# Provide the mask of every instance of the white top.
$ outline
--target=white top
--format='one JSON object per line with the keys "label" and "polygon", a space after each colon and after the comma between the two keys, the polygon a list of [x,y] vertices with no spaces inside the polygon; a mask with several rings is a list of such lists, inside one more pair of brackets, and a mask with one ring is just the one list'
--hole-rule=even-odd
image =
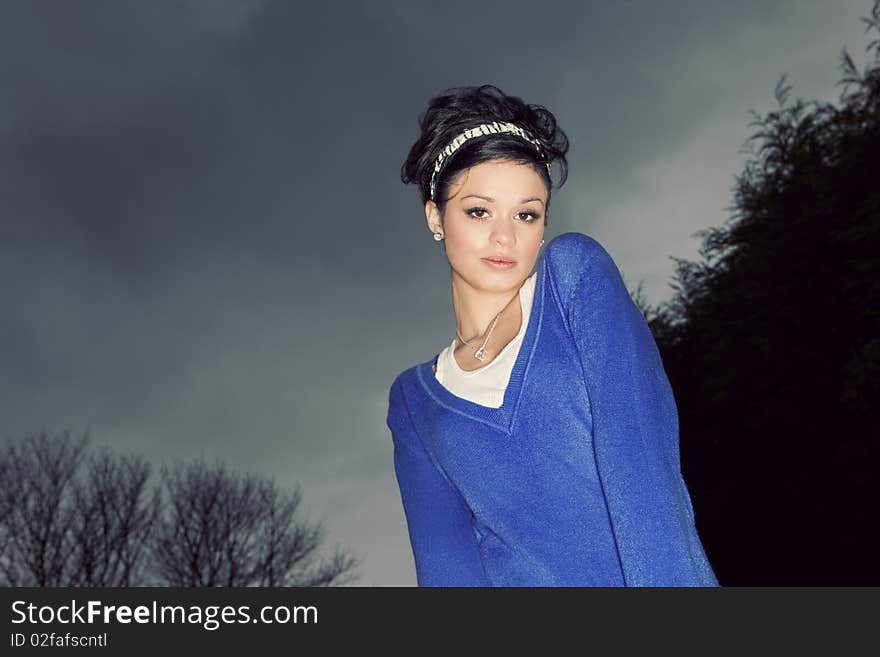
{"label": "white top", "polygon": [[[487,364],[470,371],[463,370],[458,364],[453,354],[456,343],[455,339],[438,354],[436,378],[446,388],[455,395],[481,405],[498,408],[503,404],[503,397],[529,321],[537,275],[536,271],[522,285],[519,295],[522,314],[521,326],[517,334],[502,350],[498,355]],[[466,353],[472,354],[473,350],[468,348]]]}

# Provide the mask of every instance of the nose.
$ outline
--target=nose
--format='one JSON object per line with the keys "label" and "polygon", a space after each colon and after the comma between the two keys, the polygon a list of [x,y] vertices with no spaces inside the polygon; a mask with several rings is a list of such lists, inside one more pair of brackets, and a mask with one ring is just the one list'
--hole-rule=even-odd
{"label": "nose", "polygon": [[497,243],[499,246],[506,247],[513,243],[513,227],[506,222],[498,222],[502,225],[494,225],[490,238],[493,243]]}

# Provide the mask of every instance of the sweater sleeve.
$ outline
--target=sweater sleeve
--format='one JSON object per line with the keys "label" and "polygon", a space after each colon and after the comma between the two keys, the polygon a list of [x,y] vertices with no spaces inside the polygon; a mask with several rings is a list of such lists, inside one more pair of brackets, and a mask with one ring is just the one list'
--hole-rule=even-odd
{"label": "sweater sleeve", "polygon": [[461,496],[422,445],[396,381],[391,389],[387,422],[392,434],[394,466],[406,519],[419,586],[489,586],[482,564],[475,533],[471,523],[471,512]]}
{"label": "sweater sleeve", "polygon": [[606,502],[626,586],[719,586],[708,560],[695,527],[690,496],[680,470],[678,420],[675,400],[656,345],[645,317],[629,295],[619,270],[607,251],[595,240],[579,233],[574,245],[571,274],[576,280],[566,307],[568,321],[582,365],[593,422],[593,444],[599,477]]}

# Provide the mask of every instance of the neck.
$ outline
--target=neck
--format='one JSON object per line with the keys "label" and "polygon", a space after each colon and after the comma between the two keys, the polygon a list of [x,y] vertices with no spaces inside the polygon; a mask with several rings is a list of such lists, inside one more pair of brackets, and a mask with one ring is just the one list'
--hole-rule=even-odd
{"label": "neck", "polygon": [[519,289],[525,280],[521,281],[514,287],[503,292],[482,290],[472,287],[453,271],[452,280],[452,289],[453,305],[457,327],[464,339],[469,341],[474,337],[484,335],[499,312],[504,312],[496,325],[496,332],[500,324],[514,315],[518,314],[515,300],[518,296]]}

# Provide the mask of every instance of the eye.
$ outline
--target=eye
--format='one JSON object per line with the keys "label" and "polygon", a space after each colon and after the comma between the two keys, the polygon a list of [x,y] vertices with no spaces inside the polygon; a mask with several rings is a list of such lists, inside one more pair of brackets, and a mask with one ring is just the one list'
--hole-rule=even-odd
{"label": "eye", "polygon": [[467,214],[471,216],[476,219],[484,219],[486,216],[474,216],[473,213],[476,212],[486,213],[489,211],[483,207],[474,207],[468,210],[467,209]]}
{"label": "eye", "polygon": [[[485,219],[488,211],[485,207],[476,206],[467,210],[468,215],[476,219]],[[539,219],[541,215],[534,211],[528,210],[530,211],[523,211],[516,214],[521,217],[521,220],[527,223],[531,223]]]}

